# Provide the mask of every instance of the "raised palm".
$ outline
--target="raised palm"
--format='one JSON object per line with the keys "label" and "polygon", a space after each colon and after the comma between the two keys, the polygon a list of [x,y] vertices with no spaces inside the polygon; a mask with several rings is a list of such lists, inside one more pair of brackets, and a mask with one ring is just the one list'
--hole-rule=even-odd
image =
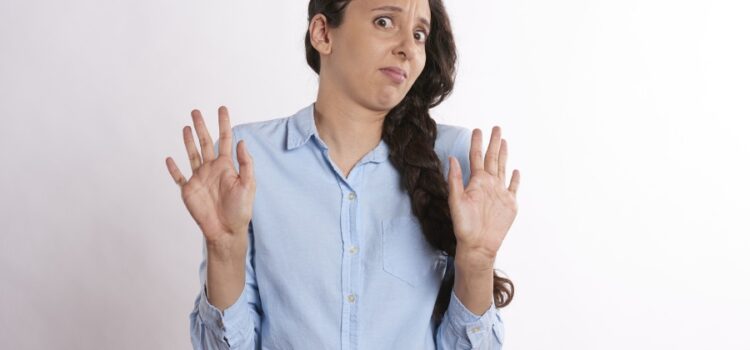
{"label": "raised palm", "polygon": [[251,217],[255,191],[255,181],[253,171],[252,157],[247,152],[242,140],[237,145],[237,159],[239,163],[239,175],[234,167],[231,153],[232,143],[232,133],[227,108],[222,106],[218,109],[220,134],[218,146],[219,156],[214,155],[213,142],[207,130],[200,111],[194,109],[191,113],[201,147],[201,155],[197,150],[190,127],[186,125],[183,129],[183,136],[192,170],[192,176],[187,181],[171,157],[167,157],[166,162],[169,173],[181,189],[181,196],[189,212],[196,222],[205,236],[207,243],[223,245],[227,247],[234,246],[246,239],[246,234]]}
{"label": "raised palm", "polygon": [[493,263],[499,249],[516,217],[518,209],[516,197],[520,181],[520,170],[514,169],[509,186],[506,188],[506,162],[508,157],[507,142],[501,138],[501,130],[499,126],[494,126],[485,158],[482,161],[482,135],[480,129],[473,129],[470,150],[470,180],[464,188],[462,171],[456,158],[452,157],[449,169],[449,205],[458,247],[462,247],[477,254],[480,261]]}

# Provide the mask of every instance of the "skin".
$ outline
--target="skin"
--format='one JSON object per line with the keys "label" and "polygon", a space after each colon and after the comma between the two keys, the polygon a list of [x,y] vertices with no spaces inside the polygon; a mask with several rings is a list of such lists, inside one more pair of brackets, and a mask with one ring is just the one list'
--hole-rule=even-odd
{"label": "skin", "polygon": [[[329,148],[329,154],[346,177],[357,162],[380,142],[383,122],[387,113],[403,99],[423,70],[426,61],[424,41],[429,34],[429,27],[418,19],[431,20],[428,0],[353,0],[347,7],[343,23],[337,28],[330,27],[322,14],[311,18],[309,29],[312,45],[321,55],[321,65],[318,95],[314,107],[315,124],[321,138]],[[203,232],[207,243],[207,287],[209,302],[221,310],[231,306],[241,294],[245,283],[245,260],[248,244],[247,230],[251,219],[255,190],[252,158],[241,141],[237,144],[238,174],[234,169],[231,157],[231,126],[227,108],[219,107],[219,155],[214,154],[212,141],[200,112],[194,109],[191,113],[201,148],[199,154],[189,126],[183,127],[183,136],[193,175],[187,181],[170,156],[166,160],[168,171],[180,188],[183,200],[189,212]],[[449,203],[457,240],[455,292],[460,301],[474,314],[481,315],[492,305],[493,267],[496,255],[517,213],[516,194],[520,179],[519,171],[514,169],[509,187],[505,186],[505,165],[507,157],[507,143],[501,138],[499,126],[495,126],[483,162],[481,130],[473,129],[470,153],[471,175],[468,185],[464,189],[460,166],[455,158],[449,157]],[[407,80],[397,85],[378,69],[395,65],[407,71]],[[385,5],[398,6],[402,11],[372,10]]]}
{"label": "skin", "polygon": [[248,247],[248,231],[251,218],[255,192],[252,158],[247,151],[243,141],[237,143],[237,157],[239,165],[239,174],[235,171],[231,155],[232,139],[230,122],[227,107],[221,106],[218,111],[219,117],[219,155],[214,155],[213,143],[199,110],[193,110],[191,113],[201,146],[201,153],[198,152],[189,126],[183,127],[183,136],[193,175],[187,181],[171,157],[166,158],[167,168],[174,181],[180,188],[183,201],[204,235],[207,248],[207,294],[209,302],[221,311],[232,305],[240,296],[245,284],[245,259]]}
{"label": "skin", "polygon": [[501,128],[494,125],[486,155],[482,156],[482,139],[481,130],[473,129],[470,151],[470,178],[466,187],[463,186],[462,171],[456,158],[450,157],[448,181],[449,191],[449,206],[457,240],[455,281],[454,288],[456,296],[474,315],[483,315],[493,304],[493,268],[497,253],[518,212],[516,197],[520,181],[520,173],[517,169],[513,171],[510,183],[506,188],[505,168],[507,159],[507,142],[501,138]]}
{"label": "skin", "polygon": [[[430,28],[419,21],[420,17],[430,21],[430,12],[427,0],[418,1],[400,0],[353,0],[347,6],[343,21],[339,27],[332,29],[322,14],[315,15],[311,20],[309,31],[312,46],[319,52],[321,59],[320,81],[314,116],[317,128],[322,139],[329,148],[330,155],[341,171],[347,176],[353,166],[380,142],[383,124],[386,114],[404,98],[423,70],[426,62],[425,43]],[[400,67],[407,72],[407,80],[400,84],[395,84],[379,69],[390,66]],[[402,11],[372,10],[386,5],[397,6]]]}

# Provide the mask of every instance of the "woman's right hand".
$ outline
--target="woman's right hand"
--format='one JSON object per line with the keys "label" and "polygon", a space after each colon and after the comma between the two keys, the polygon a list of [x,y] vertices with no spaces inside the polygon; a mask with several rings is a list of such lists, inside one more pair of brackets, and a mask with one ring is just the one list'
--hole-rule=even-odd
{"label": "woman's right hand", "polygon": [[232,255],[244,252],[247,247],[247,234],[251,218],[255,192],[255,182],[252,158],[247,151],[243,140],[237,143],[237,157],[239,164],[239,175],[235,170],[232,157],[232,133],[227,108],[221,105],[218,110],[220,131],[218,147],[219,153],[215,158],[213,143],[200,112],[196,109],[191,112],[192,117],[201,147],[201,155],[197,151],[190,126],[183,127],[183,137],[193,174],[187,181],[171,157],[167,157],[166,162],[169,173],[181,189],[181,196],[189,212],[199,226],[205,237],[207,245]]}

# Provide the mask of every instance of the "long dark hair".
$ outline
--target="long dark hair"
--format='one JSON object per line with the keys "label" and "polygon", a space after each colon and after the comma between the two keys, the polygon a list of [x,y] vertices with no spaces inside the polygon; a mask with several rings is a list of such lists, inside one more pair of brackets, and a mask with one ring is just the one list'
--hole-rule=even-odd
{"label": "long dark hair", "polygon": [[[455,77],[456,49],[448,16],[441,0],[429,0],[431,15],[431,28],[426,44],[426,61],[424,69],[403,100],[388,112],[383,125],[382,138],[389,147],[389,159],[401,175],[401,183],[410,195],[412,211],[419,221],[426,240],[435,248],[448,255],[450,262],[455,257],[457,241],[453,231],[453,226],[448,203],[448,184],[441,171],[441,163],[434,149],[437,132],[436,122],[430,116],[429,109],[438,105],[452,92]],[[322,13],[331,27],[338,27],[342,22],[346,6],[352,0],[310,0],[308,8],[308,29],[311,20],[317,13]],[[448,307],[455,274],[454,264],[450,264],[440,288],[433,313],[434,320],[439,323]],[[493,278],[493,297],[497,308],[507,306],[513,298],[514,288],[512,281],[494,273]],[[305,35],[306,58],[309,65],[316,73],[320,74],[320,55],[311,43],[309,29]]]}

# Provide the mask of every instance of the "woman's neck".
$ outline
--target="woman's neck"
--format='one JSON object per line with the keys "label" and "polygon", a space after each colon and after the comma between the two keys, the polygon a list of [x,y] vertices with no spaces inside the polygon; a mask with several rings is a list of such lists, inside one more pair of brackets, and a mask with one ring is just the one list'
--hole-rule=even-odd
{"label": "woman's neck", "polygon": [[319,136],[328,148],[329,154],[346,177],[355,164],[380,143],[382,132],[382,127],[387,111],[373,111],[352,102],[347,103],[339,100],[327,99],[319,95],[317,100],[314,104],[314,121]]}
{"label": "woman's neck", "polygon": [[319,97],[314,106],[314,115],[315,125],[319,135],[330,151],[339,155],[344,155],[348,158],[355,155],[363,156],[378,145],[382,136],[382,127],[387,111],[372,111],[353,103],[342,103],[342,101],[330,101]]}

